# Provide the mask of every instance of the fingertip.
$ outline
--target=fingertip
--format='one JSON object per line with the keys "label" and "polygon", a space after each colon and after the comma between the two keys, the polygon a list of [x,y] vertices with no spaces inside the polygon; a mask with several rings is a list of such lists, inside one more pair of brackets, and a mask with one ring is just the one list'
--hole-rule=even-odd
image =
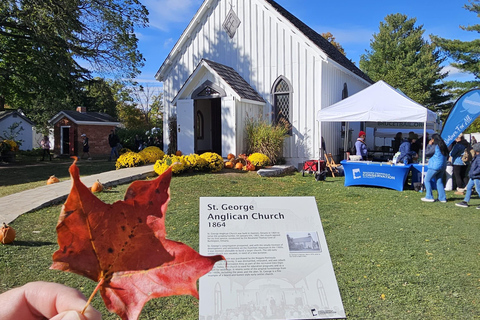
{"label": "fingertip", "polygon": [[97,310],[92,307],[89,306],[83,315],[80,312],[71,310],[70,311],[66,311],[59,314],[50,319],[51,320],[101,320],[101,314]]}
{"label": "fingertip", "polygon": [[89,305],[83,314],[86,320],[101,320],[102,318],[101,313],[97,310],[91,306]]}
{"label": "fingertip", "polygon": [[67,311],[59,314],[50,319],[51,320],[87,320],[85,317],[78,312],[76,311]]}

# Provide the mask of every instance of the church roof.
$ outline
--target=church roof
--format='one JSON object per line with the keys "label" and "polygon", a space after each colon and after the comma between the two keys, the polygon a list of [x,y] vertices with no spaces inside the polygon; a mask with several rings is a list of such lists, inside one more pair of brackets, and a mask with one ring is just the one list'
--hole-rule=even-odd
{"label": "church roof", "polygon": [[327,54],[330,58],[358,76],[371,83],[374,83],[366,74],[361,71],[358,67],[327,40],[307,25],[276,2],[272,0],[264,0],[267,2],[278,12],[284,17],[288,20],[306,36],[318,47]]}
{"label": "church roof", "polygon": [[60,120],[64,117],[68,118],[75,123],[80,124],[97,124],[116,125],[120,123],[117,120],[111,116],[107,114],[98,112],[80,112],[73,110],[64,110],[56,114],[53,118],[48,121],[53,124],[54,124]]}
{"label": "church roof", "polygon": [[[299,19],[273,0],[263,0],[282,16],[286,19],[311,41],[315,45],[325,53],[328,57],[356,75],[370,83],[375,83],[364,73],[349,59],[327,40]],[[200,15],[204,14],[202,8],[213,0],[205,0],[201,7],[183,33],[181,38],[178,40],[173,49],[167,57],[157,72],[155,77],[162,82],[164,76],[163,72],[173,61],[173,56],[179,53],[179,49],[174,49],[189,37],[184,38],[184,35],[188,34],[193,26],[196,19],[199,19]]]}
{"label": "church roof", "polygon": [[242,77],[232,68],[216,62],[210,61],[212,60],[202,59],[204,61],[227,83],[240,97],[244,99],[262,102],[264,103],[265,101],[256,90],[251,87],[246,80]]}

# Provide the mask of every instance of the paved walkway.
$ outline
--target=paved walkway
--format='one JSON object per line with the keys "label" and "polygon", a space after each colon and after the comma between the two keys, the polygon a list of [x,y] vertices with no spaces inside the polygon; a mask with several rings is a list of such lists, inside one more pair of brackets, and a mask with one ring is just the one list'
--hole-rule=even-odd
{"label": "paved walkway", "polygon": [[[22,214],[47,206],[65,201],[71,189],[71,180],[67,180],[61,182],[43,186],[33,189],[27,190],[0,198],[0,224],[4,222],[8,224]],[[80,177],[81,181],[87,186],[91,186],[97,179],[106,187],[127,183],[154,175],[153,164],[143,166],[110,171],[88,176]],[[257,172],[260,176],[270,177],[295,171],[295,168],[291,166],[274,166],[267,169],[262,169]]]}
{"label": "paved walkway", "polygon": [[[63,202],[67,197],[71,188],[71,180],[67,180],[55,184],[47,185],[33,189],[27,190],[0,198],[0,224],[4,222],[9,223],[16,219],[19,215],[44,207],[54,204]],[[155,175],[152,164],[139,167],[127,168],[105,172],[95,175],[80,177],[81,181],[87,186],[91,186],[97,179],[106,187],[128,183],[140,179]]]}

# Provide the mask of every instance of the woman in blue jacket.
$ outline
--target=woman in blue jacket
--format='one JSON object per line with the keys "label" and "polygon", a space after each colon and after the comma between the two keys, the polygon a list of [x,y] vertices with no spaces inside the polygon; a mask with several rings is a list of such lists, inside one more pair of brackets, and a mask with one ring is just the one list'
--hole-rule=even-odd
{"label": "woman in blue jacket", "polygon": [[424,180],[426,191],[426,196],[420,200],[427,202],[432,202],[437,201],[433,198],[432,187],[432,179],[436,179],[436,184],[438,195],[438,200],[441,202],[447,202],[446,198],[446,194],[444,188],[443,180],[442,180],[446,170],[447,158],[449,154],[449,150],[444,141],[439,134],[433,134],[431,141],[435,147],[435,151],[433,156],[429,160],[428,165],[428,169]]}

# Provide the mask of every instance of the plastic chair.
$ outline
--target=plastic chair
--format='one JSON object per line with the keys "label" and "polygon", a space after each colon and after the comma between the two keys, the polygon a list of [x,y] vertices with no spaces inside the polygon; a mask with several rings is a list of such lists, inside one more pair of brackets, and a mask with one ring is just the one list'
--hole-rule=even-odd
{"label": "plastic chair", "polygon": [[336,164],[331,153],[326,153],[325,156],[326,162],[326,166],[330,171],[332,175],[332,177],[335,177],[335,173],[339,174],[339,172],[337,168],[341,164]]}

